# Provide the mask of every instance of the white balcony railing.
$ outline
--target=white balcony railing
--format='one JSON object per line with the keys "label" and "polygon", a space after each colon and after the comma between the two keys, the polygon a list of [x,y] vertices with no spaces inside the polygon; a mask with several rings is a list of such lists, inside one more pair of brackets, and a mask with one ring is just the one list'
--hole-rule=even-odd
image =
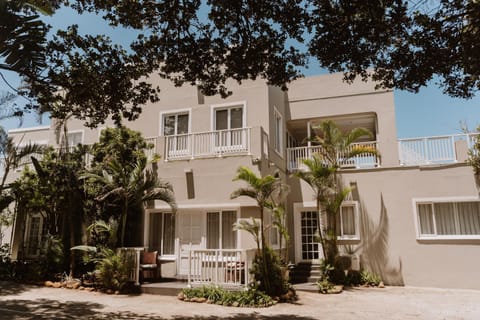
{"label": "white balcony railing", "polygon": [[458,161],[458,156],[456,152],[456,143],[460,141],[466,141],[467,146],[470,150],[475,143],[478,135],[477,133],[470,133],[468,134],[462,134],[442,136],[438,136],[417,138],[401,139],[398,141],[400,164],[406,166],[412,165],[433,164],[454,163]]}
{"label": "white balcony railing", "polygon": [[224,287],[227,286],[244,286],[249,283],[249,271],[255,250],[235,249],[196,249],[189,251],[189,260],[188,285],[215,285]]}
{"label": "white balcony railing", "polygon": [[[318,146],[313,146],[309,147],[305,147],[287,148],[287,160],[288,170],[291,172],[304,168],[303,160],[311,158],[315,153],[319,154],[322,147]],[[379,158],[375,155],[369,154],[365,154],[350,158],[342,163],[342,167],[367,168],[376,167],[380,165]],[[360,146],[370,148],[373,150],[377,150],[376,142],[368,142],[364,143],[358,143],[352,144],[351,148],[353,149]],[[342,159],[343,155],[339,153],[338,158]]]}
{"label": "white balcony railing", "polygon": [[250,153],[250,128],[242,128],[238,129],[224,130],[206,132],[166,136],[166,160],[192,159],[202,157],[211,157],[234,154],[246,154]]}

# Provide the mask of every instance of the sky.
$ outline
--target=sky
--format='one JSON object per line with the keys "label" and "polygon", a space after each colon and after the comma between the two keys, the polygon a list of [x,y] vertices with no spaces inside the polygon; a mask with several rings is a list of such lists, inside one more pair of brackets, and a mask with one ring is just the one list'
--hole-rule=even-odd
{"label": "sky", "polygon": [[[476,129],[480,124],[480,95],[468,100],[464,99],[452,98],[444,94],[433,82],[416,94],[404,91],[394,90],[397,134],[398,138],[405,138],[431,136],[457,134],[462,133],[462,127],[466,127],[471,131]],[[53,26],[52,30],[64,28],[72,24],[79,24],[81,32],[92,34],[108,34],[114,42],[123,42],[127,39],[133,39],[135,32],[123,29],[113,31],[102,19],[90,14],[81,16],[69,9],[60,9],[53,17],[44,17],[45,21]],[[42,123],[37,122],[37,116],[33,115],[24,116],[22,127],[29,127],[41,125],[49,125],[48,117],[43,117]],[[0,123],[6,129],[14,129],[20,127],[18,119],[11,119]],[[313,64],[305,73],[306,76],[326,73]],[[3,72],[9,82],[15,86],[19,84],[19,79],[13,74]],[[0,80],[0,91],[11,91],[5,83]],[[16,103],[23,104],[21,97]]]}

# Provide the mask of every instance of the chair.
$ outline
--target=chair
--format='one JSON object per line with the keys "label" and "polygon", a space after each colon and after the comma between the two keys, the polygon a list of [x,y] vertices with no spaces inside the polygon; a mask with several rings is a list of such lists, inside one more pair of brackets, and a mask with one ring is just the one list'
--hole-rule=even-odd
{"label": "chair", "polygon": [[158,270],[157,259],[158,254],[157,250],[152,252],[141,252],[140,259],[140,272],[141,280],[147,279],[151,279],[155,280],[157,277]]}

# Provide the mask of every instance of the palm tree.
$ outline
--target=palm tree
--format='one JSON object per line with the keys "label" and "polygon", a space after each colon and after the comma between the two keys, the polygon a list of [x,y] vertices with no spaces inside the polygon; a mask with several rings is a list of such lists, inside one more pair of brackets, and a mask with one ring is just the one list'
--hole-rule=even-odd
{"label": "palm tree", "polygon": [[121,210],[120,221],[121,230],[120,237],[120,246],[124,247],[127,220],[128,214],[130,209],[140,209],[145,202],[153,200],[161,200],[167,203],[175,213],[176,205],[172,186],[167,182],[163,182],[150,170],[146,170],[147,162],[146,158],[138,158],[137,162],[131,166],[124,166],[116,159],[114,158],[106,163],[106,167],[103,171],[101,175],[90,173],[85,174],[82,178],[87,178],[99,183],[102,189],[101,193],[96,199],[101,202],[109,201],[111,203],[117,203]]}
{"label": "palm tree", "polygon": [[240,223],[236,224],[236,228],[250,232],[255,238],[257,246],[257,253],[261,258],[260,272],[264,283],[265,292],[270,293],[274,284],[270,283],[270,279],[268,276],[268,261],[270,261],[267,251],[267,246],[265,236],[267,229],[265,225],[265,209],[274,211],[276,200],[285,193],[285,186],[278,177],[268,175],[262,178],[257,176],[251,169],[242,166],[237,169],[237,174],[233,180],[234,181],[240,180],[246,182],[248,186],[237,189],[231,195],[232,199],[244,196],[254,199],[256,201],[260,211],[260,224],[256,221],[248,222],[244,221]]}
{"label": "palm tree", "polygon": [[[306,166],[308,170],[296,172],[295,176],[306,182],[314,190],[319,218],[319,235],[324,256],[328,263],[332,265],[338,252],[337,239],[337,219],[342,203],[349,194],[350,189],[342,187],[338,177],[344,164],[348,164],[355,156],[366,155],[379,156],[377,150],[367,146],[357,145],[353,145],[360,137],[367,136],[371,137],[372,133],[368,130],[363,128],[355,128],[345,134],[332,120],[328,120],[315,127],[320,132],[311,140],[320,146],[318,153],[313,155],[311,159],[304,159],[303,162]],[[325,209],[327,220],[325,225],[323,222],[320,212],[321,206]]]}

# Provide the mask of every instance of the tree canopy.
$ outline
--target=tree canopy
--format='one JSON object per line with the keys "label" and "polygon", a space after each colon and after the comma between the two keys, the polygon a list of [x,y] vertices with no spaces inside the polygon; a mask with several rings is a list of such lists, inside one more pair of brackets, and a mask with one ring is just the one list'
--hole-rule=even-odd
{"label": "tree canopy", "polygon": [[[371,77],[381,87],[417,91],[431,80],[438,79],[438,85],[450,96],[468,98],[480,90],[480,2],[476,0],[405,1],[401,0],[368,1],[308,0],[196,0],[172,1],[140,0],[136,1],[116,0],[70,0],[62,3],[75,9],[80,13],[93,12],[103,17],[109,24],[138,31],[138,37],[130,44],[130,48],[123,48],[101,35],[80,35],[75,26],[60,32],[50,41],[45,40],[46,26],[38,17],[36,9],[48,3],[47,8],[57,8],[61,2],[56,0],[38,4],[17,0],[0,0],[0,35],[0,56],[5,59],[0,68],[15,71],[26,77],[29,86],[27,92],[37,98],[34,108],[49,111],[57,118],[70,112],[94,127],[111,115],[118,123],[123,118],[136,119],[144,102],[158,100],[158,89],[150,84],[144,77],[155,72],[179,85],[185,83],[196,84],[206,95],[219,94],[226,96],[230,93],[225,81],[232,79],[240,82],[248,79],[265,78],[270,84],[287,88],[289,82],[303,75],[302,70],[315,60],[320,67],[332,72],[344,72],[346,81],[352,81],[357,77],[364,79]],[[36,30],[35,37],[29,37]],[[24,50],[28,46],[33,50]]]}

